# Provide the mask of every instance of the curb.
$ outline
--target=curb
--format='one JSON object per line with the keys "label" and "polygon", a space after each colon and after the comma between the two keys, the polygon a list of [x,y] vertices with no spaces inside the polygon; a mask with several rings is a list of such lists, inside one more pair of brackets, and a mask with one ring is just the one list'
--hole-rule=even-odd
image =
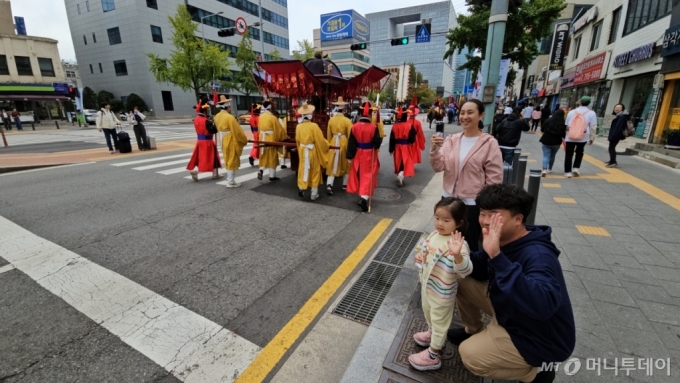
{"label": "curb", "polygon": [[20,171],[31,170],[57,166],[70,165],[74,163],[65,163],[44,164],[17,166],[0,167],[0,174],[7,173],[16,172]]}

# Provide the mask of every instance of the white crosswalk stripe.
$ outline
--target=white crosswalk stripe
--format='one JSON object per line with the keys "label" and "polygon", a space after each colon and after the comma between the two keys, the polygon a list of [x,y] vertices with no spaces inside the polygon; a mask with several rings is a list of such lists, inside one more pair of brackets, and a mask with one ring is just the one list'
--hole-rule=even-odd
{"label": "white crosswalk stripe", "polygon": [[[104,134],[95,129],[87,129],[83,130],[66,131],[55,133],[18,133],[8,134],[7,138],[9,145],[14,146],[64,142],[79,142],[92,143],[106,145],[106,142]],[[173,141],[191,139],[197,137],[195,132],[186,130],[181,132],[175,131],[157,130],[155,129],[149,132],[149,135],[155,138],[157,142]],[[136,144],[136,140],[132,129],[125,130],[130,136],[131,144]]]}

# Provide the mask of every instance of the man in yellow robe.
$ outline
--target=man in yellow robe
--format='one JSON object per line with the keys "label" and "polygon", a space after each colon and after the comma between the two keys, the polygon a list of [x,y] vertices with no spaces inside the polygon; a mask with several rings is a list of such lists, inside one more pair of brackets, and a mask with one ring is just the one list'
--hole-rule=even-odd
{"label": "man in yellow robe", "polygon": [[[288,138],[286,131],[281,125],[279,119],[271,113],[272,102],[268,100],[262,104],[258,127],[260,137],[260,141],[269,142],[282,141]],[[280,181],[280,178],[276,177],[276,168],[279,164],[279,153],[282,153],[282,147],[270,146],[264,146],[260,154],[259,162],[260,170],[258,174],[258,179],[262,180],[264,170],[267,169],[269,173],[269,178],[270,182]]]}
{"label": "man in yellow robe", "polygon": [[231,99],[227,99],[224,95],[221,95],[216,107],[222,109],[214,118],[214,122],[218,131],[223,132],[222,144],[222,148],[227,176],[227,188],[235,188],[241,185],[235,181],[235,172],[240,168],[240,157],[247,142],[247,138],[235,117],[230,114],[231,104]]}
{"label": "man in yellow robe", "polygon": [[329,150],[326,163],[327,187],[327,194],[333,195],[333,185],[336,177],[343,177],[343,190],[346,190],[348,179],[349,163],[346,158],[346,154],[348,143],[348,139],[352,125],[351,120],[342,113],[342,108],[349,104],[344,101],[342,97],[338,97],[338,100],[331,104],[335,106],[334,112],[334,116],[328,121],[327,138],[329,145],[341,148]]}
{"label": "man in yellow robe", "polygon": [[321,168],[325,163],[329,146],[319,126],[311,121],[315,106],[305,103],[297,110],[300,115],[299,122],[296,129],[296,140],[300,162],[297,181],[299,190],[298,195],[304,199],[304,191],[311,187],[311,195],[310,199],[313,201],[319,198],[318,187],[322,182],[322,177]]}

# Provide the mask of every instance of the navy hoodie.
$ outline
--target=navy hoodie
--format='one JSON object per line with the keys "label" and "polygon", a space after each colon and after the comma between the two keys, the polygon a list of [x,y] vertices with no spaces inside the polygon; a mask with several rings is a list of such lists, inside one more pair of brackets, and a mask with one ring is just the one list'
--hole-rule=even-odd
{"label": "navy hoodie", "polygon": [[492,260],[485,252],[474,252],[471,256],[473,267],[472,278],[489,281],[489,294],[499,325],[506,329],[519,353],[531,366],[541,367],[543,362],[563,362],[571,355],[575,346],[575,325],[573,313],[562,270],[558,258],[560,252],[551,240],[551,228],[547,226],[527,226],[528,234],[513,242],[501,247],[501,253]]}

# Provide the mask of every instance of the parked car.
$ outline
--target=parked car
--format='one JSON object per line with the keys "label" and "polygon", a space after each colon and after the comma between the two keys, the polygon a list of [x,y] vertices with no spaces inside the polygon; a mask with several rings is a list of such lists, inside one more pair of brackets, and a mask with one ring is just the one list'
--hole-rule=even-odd
{"label": "parked car", "polygon": [[89,124],[95,124],[96,122],[97,114],[98,110],[88,109],[84,109],[83,112],[84,118],[85,116],[85,121]]}
{"label": "parked car", "polygon": [[251,116],[248,112],[247,114],[243,114],[238,116],[238,120],[239,124],[244,125],[249,125]]}
{"label": "parked car", "polygon": [[127,121],[127,116],[129,116],[125,113],[120,113],[119,116],[119,120],[123,121]]}
{"label": "parked car", "polygon": [[383,123],[387,125],[393,123],[396,115],[395,111],[391,109],[381,109],[380,112],[380,117]]}

